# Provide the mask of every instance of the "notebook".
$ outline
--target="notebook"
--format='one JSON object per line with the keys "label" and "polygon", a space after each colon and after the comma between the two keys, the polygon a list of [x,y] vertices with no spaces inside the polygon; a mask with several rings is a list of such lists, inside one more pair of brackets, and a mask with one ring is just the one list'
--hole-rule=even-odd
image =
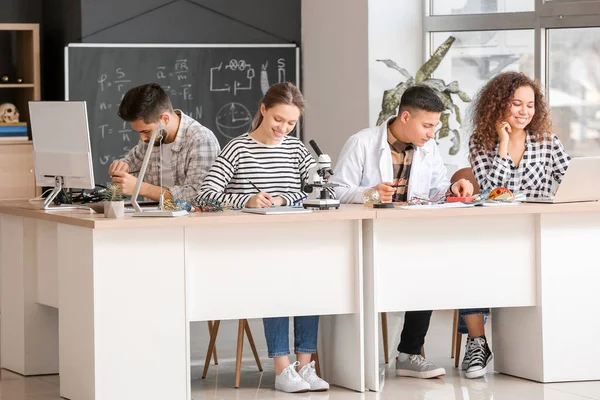
{"label": "notebook", "polygon": [[302,207],[278,206],[262,208],[245,208],[241,209],[242,212],[258,214],[266,215],[289,214],[299,214],[312,213],[312,209],[306,209]]}

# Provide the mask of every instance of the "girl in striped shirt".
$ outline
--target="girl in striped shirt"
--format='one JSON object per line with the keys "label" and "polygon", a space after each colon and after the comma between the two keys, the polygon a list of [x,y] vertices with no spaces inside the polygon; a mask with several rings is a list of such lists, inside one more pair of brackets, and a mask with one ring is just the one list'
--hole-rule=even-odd
{"label": "girl in striped shirt", "polygon": [[304,145],[299,139],[288,135],[294,128],[304,108],[304,100],[299,90],[289,82],[273,85],[266,94],[253,121],[251,132],[240,136],[230,141],[222,150],[205,179],[196,198],[197,201],[210,199],[229,204],[232,208],[291,205],[301,200],[305,195],[302,191],[302,184],[308,180],[310,170],[316,166],[316,162]]}
{"label": "girl in striped shirt", "polygon": [[[268,90],[252,123],[252,131],[230,141],[223,149],[212,166],[201,187],[195,201],[216,200],[222,203],[228,203],[235,208],[291,205],[303,199],[302,184],[308,180],[312,168],[316,166],[315,160],[299,139],[287,135],[293,131],[305,105],[303,97],[299,90],[290,83],[278,83]],[[323,391],[329,389],[329,384],[317,376],[311,357],[317,346],[318,316],[294,317],[296,363],[289,364],[289,317],[263,318],[269,358],[274,358],[276,378],[275,389],[287,392]]]}

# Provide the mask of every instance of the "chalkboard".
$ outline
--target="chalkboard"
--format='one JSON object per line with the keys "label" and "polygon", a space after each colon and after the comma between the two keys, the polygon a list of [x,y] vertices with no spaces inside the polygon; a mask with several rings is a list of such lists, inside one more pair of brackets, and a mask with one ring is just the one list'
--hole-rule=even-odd
{"label": "chalkboard", "polygon": [[66,49],[66,100],[86,100],[87,106],[95,183],[100,184],[108,183],[108,166],[114,160],[120,158],[139,142],[139,135],[130,128],[129,123],[123,122],[117,115],[120,102],[128,89],[146,83],[158,83],[167,91],[175,108],[179,109],[213,131],[222,147],[233,138],[249,131],[252,118],[258,109],[260,101],[269,86],[279,82],[288,81],[298,85],[298,51],[296,45],[215,45],[207,46],[185,45],[137,45],[71,44]]}

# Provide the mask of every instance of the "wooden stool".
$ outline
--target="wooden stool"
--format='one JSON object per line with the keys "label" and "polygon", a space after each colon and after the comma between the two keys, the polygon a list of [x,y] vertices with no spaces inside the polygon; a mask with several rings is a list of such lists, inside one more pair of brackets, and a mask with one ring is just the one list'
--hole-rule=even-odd
{"label": "wooden stool", "polygon": [[455,310],[453,315],[452,336],[451,358],[455,358],[455,367],[459,367],[458,366],[460,354],[460,348],[462,339],[462,335],[458,333],[458,310]]}
{"label": "wooden stool", "polygon": [[[258,369],[262,372],[263,370],[248,323],[247,319],[240,319],[238,325],[238,334],[236,360],[236,370],[235,387],[239,389],[240,381],[243,346],[244,332],[248,338]],[[211,329],[210,339],[203,372],[202,379],[206,377],[211,358],[214,356],[216,359],[215,344],[220,324],[220,320],[216,320],[209,328]]]}
{"label": "wooden stool", "polygon": [[315,361],[315,368],[317,376],[321,377],[320,362],[319,363],[318,350],[316,353],[312,354],[311,359],[311,361]]}
{"label": "wooden stool", "polygon": [[[213,352],[214,364],[217,365],[218,365],[218,359],[216,345],[215,346]],[[212,337],[212,333],[213,323],[212,321],[208,321],[209,338]]]}

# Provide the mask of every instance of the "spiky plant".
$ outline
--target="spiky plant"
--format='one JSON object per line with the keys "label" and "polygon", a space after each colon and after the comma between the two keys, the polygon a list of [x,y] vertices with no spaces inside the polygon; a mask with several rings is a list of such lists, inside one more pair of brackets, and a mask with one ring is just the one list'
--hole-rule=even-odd
{"label": "spiky plant", "polygon": [[421,84],[434,89],[446,107],[440,118],[441,126],[436,133],[436,141],[449,136],[451,131],[454,135],[451,139],[452,145],[449,151],[449,155],[456,155],[460,148],[460,135],[458,129],[450,129],[449,124],[450,115],[454,114],[455,118],[459,125],[462,125],[462,121],[459,107],[454,103],[451,94],[457,95],[464,102],[471,102],[470,97],[464,92],[459,89],[459,85],[457,81],[453,81],[447,85],[442,79],[434,79],[430,77],[437,68],[447,53],[454,42],[455,38],[451,36],[439,46],[429,60],[422,65],[417,72],[414,78],[410,75],[406,69],[400,67],[393,61],[388,59],[384,60],[376,60],[384,63],[387,66],[400,72],[406,79],[395,87],[384,92],[382,100],[382,108],[377,123],[379,125],[393,115],[395,115],[400,104],[401,97],[405,90],[415,85]]}
{"label": "spiky plant", "polygon": [[120,186],[116,184],[110,184],[107,188],[105,192],[104,197],[105,201],[113,202],[122,201],[123,199],[123,195],[122,190]]}

